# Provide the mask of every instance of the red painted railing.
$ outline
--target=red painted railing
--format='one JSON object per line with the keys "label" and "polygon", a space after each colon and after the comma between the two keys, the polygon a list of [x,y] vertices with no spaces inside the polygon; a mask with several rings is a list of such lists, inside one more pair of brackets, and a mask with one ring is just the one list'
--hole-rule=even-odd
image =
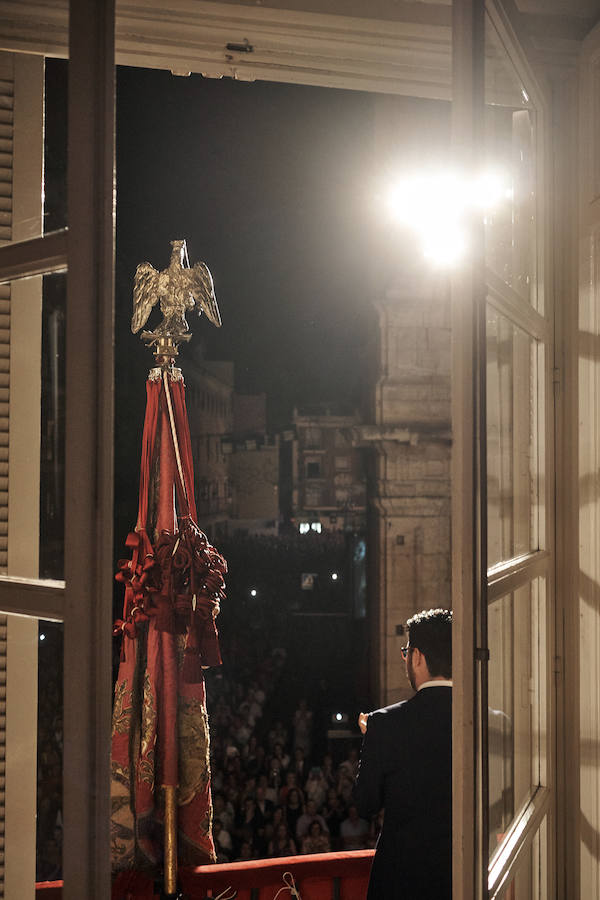
{"label": "red painted railing", "polygon": [[[237,900],[273,900],[277,891],[293,883],[302,900],[364,900],[374,851],[366,850],[298,856],[180,869],[180,884],[187,900],[202,900],[210,896],[216,900],[222,894],[222,900],[232,897],[232,892],[237,891]],[[154,882],[140,873],[121,873],[113,887],[112,900],[155,900]],[[36,884],[36,900],[62,900],[62,882],[47,882]],[[281,900],[288,900],[291,892],[287,889],[280,894]]]}

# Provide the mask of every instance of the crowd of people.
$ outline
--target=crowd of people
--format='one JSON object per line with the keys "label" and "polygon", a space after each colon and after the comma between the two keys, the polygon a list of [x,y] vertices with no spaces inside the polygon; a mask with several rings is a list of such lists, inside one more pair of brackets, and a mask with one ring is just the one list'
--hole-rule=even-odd
{"label": "crowd of people", "polygon": [[[328,692],[319,681],[316,689],[310,690],[303,675],[289,661],[285,647],[271,647],[272,636],[254,620],[247,619],[243,637],[227,627],[222,632],[223,666],[206,671],[207,703],[211,741],[211,772],[213,799],[213,834],[219,862],[372,847],[382,825],[377,818],[368,822],[359,817],[351,798],[358,762],[358,740],[334,741],[335,751],[328,745],[326,717],[319,701]],[[39,652],[46,664],[39,667],[37,880],[60,878],[62,857],[62,702],[60,678],[46,678],[41,672],[60,671],[62,633],[49,629]],[[303,699],[302,683],[310,700]]]}
{"label": "crowd of people", "polygon": [[224,862],[374,847],[381,825],[379,815],[369,822],[360,817],[352,801],[352,792],[358,764],[358,750],[348,742],[343,758],[337,765],[331,753],[315,751],[323,742],[315,742],[313,714],[305,699],[300,698],[297,707],[287,720],[269,715],[274,690],[284,677],[286,655],[284,649],[275,649],[253,670],[252,677],[246,680],[233,680],[222,671],[209,675],[207,696],[211,733],[211,762],[214,816],[213,835],[219,862]]}

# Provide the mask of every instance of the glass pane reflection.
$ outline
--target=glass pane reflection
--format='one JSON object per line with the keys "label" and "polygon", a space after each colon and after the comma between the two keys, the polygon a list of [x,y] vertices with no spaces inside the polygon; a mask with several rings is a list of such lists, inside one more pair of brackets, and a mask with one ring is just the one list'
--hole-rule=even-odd
{"label": "glass pane reflection", "polygon": [[522,854],[519,865],[513,879],[503,894],[503,900],[544,900],[549,896],[547,886],[547,878],[546,874],[548,845],[547,836],[547,817],[544,817],[541,826],[533,838],[531,845]]}
{"label": "glass pane reflection", "polygon": [[545,617],[545,579],[539,578],[490,604],[488,612],[488,637],[490,653],[489,676],[489,748],[490,856],[501,841],[517,811],[532,794],[541,777],[541,760],[545,750],[546,733],[544,715],[541,648],[545,645],[546,626]]}
{"label": "glass pane reflection", "polygon": [[537,290],[536,230],[537,221],[536,114],[527,91],[521,82],[504,46],[490,19],[486,17],[485,84],[485,144],[486,168],[498,174],[508,191],[509,202],[503,202],[486,214],[486,264],[524,300],[543,312]]}
{"label": "glass pane reflection", "polygon": [[500,562],[519,556],[539,547],[539,477],[541,469],[541,448],[537,445],[541,426],[540,417],[544,347],[493,308],[488,306],[487,323],[487,411],[488,565],[492,567]]}

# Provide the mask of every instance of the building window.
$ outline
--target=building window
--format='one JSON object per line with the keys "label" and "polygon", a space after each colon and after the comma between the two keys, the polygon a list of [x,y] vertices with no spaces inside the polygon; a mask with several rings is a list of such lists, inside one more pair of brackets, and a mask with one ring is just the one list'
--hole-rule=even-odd
{"label": "building window", "polygon": [[306,477],[310,479],[315,478],[321,478],[321,465],[320,460],[310,460],[306,462]]}
{"label": "building window", "polygon": [[311,487],[306,489],[305,496],[305,502],[307,507],[312,507],[319,506],[321,502],[321,491],[319,487]]}
{"label": "building window", "polygon": [[313,426],[314,427],[308,427],[305,432],[305,446],[312,448],[319,448],[321,445],[321,429]]}

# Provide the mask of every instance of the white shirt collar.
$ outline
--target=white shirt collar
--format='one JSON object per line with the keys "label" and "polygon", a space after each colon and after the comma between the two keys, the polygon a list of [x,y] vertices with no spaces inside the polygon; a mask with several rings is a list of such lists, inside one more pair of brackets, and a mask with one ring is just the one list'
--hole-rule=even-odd
{"label": "white shirt collar", "polygon": [[430,687],[452,687],[453,685],[452,680],[447,680],[438,679],[434,680],[430,680],[423,683],[419,686],[418,691],[422,690],[423,688]]}

